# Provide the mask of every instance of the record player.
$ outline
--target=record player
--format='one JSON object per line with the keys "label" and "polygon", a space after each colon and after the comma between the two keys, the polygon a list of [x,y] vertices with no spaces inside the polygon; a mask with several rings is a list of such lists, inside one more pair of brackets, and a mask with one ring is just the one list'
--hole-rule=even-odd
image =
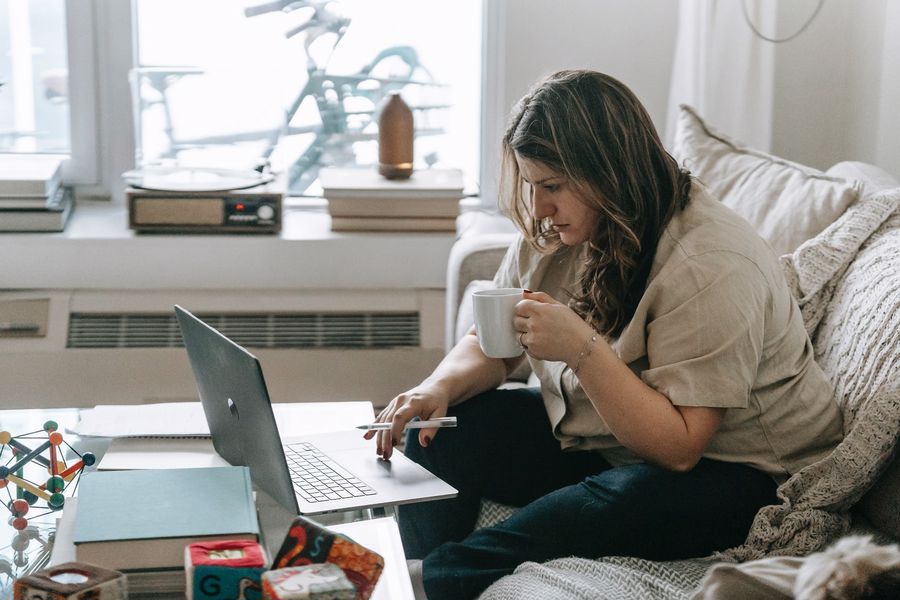
{"label": "record player", "polygon": [[284,189],[271,175],[250,171],[233,171],[217,169],[200,169],[171,168],[167,169],[142,169],[122,174],[128,186],[126,190],[130,228],[139,232],[188,233],[277,233],[281,230]]}

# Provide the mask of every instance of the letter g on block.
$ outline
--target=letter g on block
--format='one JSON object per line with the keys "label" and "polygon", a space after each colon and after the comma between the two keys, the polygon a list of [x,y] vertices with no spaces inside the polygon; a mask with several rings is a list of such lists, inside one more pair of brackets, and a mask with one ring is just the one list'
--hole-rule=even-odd
{"label": "letter g on block", "polygon": [[218,596],[221,592],[221,581],[218,575],[210,574],[202,577],[199,582],[199,588],[206,596]]}

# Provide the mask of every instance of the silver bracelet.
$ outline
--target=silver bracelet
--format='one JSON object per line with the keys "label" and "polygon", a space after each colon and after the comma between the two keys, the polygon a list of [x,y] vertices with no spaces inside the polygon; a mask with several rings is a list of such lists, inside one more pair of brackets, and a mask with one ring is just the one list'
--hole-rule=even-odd
{"label": "silver bracelet", "polygon": [[574,375],[575,373],[576,375],[581,366],[583,359],[590,355],[593,347],[593,343],[597,340],[597,334],[595,333],[587,340],[582,349],[576,360],[575,366],[571,369]]}

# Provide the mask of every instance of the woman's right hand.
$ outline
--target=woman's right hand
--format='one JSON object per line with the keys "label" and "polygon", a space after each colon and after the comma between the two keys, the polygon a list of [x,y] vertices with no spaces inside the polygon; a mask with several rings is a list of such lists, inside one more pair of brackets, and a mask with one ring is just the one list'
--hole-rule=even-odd
{"label": "woman's right hand", "polygon": [[[395,397],[378,415],[374,422],[389,422],[393,424],[390,430],[367,431],[364,435],[365,439],[376,437],[377,446],[376,451],[385,460],[390,458],[394,448],[400,441],[407,423],[416,417],[426,420],[446,416],[450,400],[446,393],[436,386],[423,383],[416,387]],[[427,447],[438,431],[436,428],[419,429],[419,442],[423,447]]]}

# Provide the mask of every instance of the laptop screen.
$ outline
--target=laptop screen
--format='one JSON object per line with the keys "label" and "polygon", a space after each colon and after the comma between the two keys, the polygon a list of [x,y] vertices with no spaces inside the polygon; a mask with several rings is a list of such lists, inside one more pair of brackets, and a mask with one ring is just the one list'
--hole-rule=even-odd
{"label": "laptop screen", "polygon": [[256,357],[177,304],[175,310],[204,411],[216,451],[232,465],[249,467],[252,482],[284,507],[298,512],[298,507],[267,389],[259,361]]}

